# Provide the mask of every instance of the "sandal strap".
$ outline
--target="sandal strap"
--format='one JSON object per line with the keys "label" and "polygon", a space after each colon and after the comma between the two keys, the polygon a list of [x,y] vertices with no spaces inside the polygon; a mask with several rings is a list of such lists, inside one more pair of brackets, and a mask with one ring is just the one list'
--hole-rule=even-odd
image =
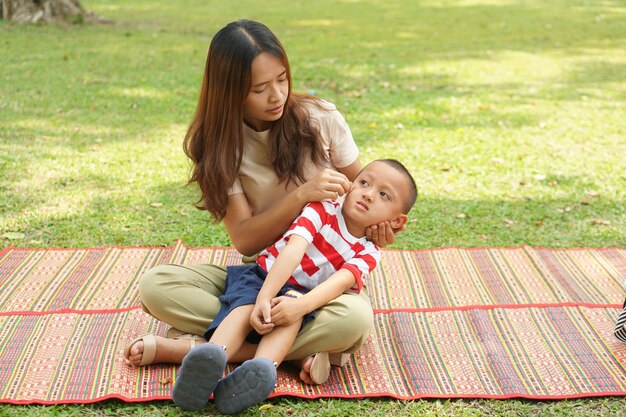
{"label": "sandal strap", "polygon": [[347,353],[330,353],[329,356],[330,364],[336,366],[341,367],[345,366],[350,359],[351,355]]}
{"label": "sandal strap", "polygon": [[322,384],[326,382],[329,377],[330,373],[330,367],[329,354],[326,352],[320,352],[315,354],[311,363],[310,374],[311,379],[317,384]]}
{"label": "sandal strap", "polygon": [[153,334],[148,334],[144,336],[139,340],[143,341],[144,347],[142,355],[142,358],[140,362],[140,366],[149,365],[153,363],[156,355],[156,340]]}

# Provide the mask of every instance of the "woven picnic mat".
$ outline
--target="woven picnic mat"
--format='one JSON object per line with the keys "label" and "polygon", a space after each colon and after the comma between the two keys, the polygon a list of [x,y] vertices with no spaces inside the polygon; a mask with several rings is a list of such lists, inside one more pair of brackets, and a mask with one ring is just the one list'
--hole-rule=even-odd
{"label": "woven picnic mat", "polygon": [[[626,249],[542,249],[520,247],[468,249],[454,248],[412,251],[384,250],[381,264],[370,278],[370,291],[375,313],[375,331],[361,350],[344,368],[333,368],[327,384],[314,387],[299,383],[296,369],[281,365],[275,396],[317,397],[470,398],[505,398],[556,399],[626,394],[626,346],[613,337],[612,328],[625,294],[621,286],[626,277]],[[137,279],[146,270],[160,263],[192,263],[238,264],[240,257],[234,249],[208,248],[189,248],[180,242],[168,248],[114,247],[83,249],[5,249],[0,252],[0,403],[87,403],[113,398],[136,402],[169,398],[177,367],[164,365],[132,369],[123,365],[123,347],[135,336],[150,332],[164,335],[168,327],[145,314],[139,307]]]}

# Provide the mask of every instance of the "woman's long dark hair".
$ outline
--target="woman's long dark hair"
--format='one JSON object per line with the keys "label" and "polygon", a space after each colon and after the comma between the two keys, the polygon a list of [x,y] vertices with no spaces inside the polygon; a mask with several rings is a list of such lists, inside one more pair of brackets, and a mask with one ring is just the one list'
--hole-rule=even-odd
{"label": "woman's long dark hair", "polygon": [[229,189],[237,179],[242,162],[244,141],[243,130],[243,116],[244,104],[250,90],[252,61],[261,53],[267,52],[279,58],[285,67],[289,90],[282,117],[271,127],[268,154],[278,178],[287,185],[291,182],[305,181],[303,163],[309,160],[318,166],[328,161],[320,140],[319,126],[312,125],[306,106],[312,104],[322,109],[322,104],[314,97],[295,94],[291,91],[292,83],[289,63],[283,47],[275,35],[263,24],[248,20],[239,20],[226,25],[213,38],[208,53],[202,85],[195,115],[184,139],[184,151],[193,163],[189,183],[197,182],[201,191],[197,207],[209,211],[215,221],[221,221],[225,215]]}

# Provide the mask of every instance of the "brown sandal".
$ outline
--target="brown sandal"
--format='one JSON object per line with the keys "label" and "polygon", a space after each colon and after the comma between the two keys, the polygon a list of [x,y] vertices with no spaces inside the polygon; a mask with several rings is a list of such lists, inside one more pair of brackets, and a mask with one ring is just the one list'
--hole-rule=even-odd
{"label": "brown sandal", "polygon": [[203,336],[185,332],[176,328],[172,327],[167,330],[165,338],[170,339],[176,340],[187,339],[193,339],[197,341],[206,342],[206,340]]}
{"label": "brown sandal", "polygon": [[350,354],[346,353],[330,353],[329,356],[329,360],[331,365],[335,366],[342,367],[350,360]]}
{"label": "brown sandal", "polygon": [[[147,334],[142,336],[141,336],[134,339],[127,345],[124,351],[124,355],[127,360],[129,360],[130,350],[134,344],[140,341],[144,342],[144,348],[141,361],[140,360],[139,366],[145,366],[153,364],[156,356],[156,337],[152,334]],[[172,338],[176,340],[189,340],[189,350],[193,349],[200,342],[207,342],[202,336],[187,334],[182,334]]]}
{"label": "brown sandal", "polygon": [[319,352],[313,356],[309,373],[311,378],[315,384],[321,384],[325,383],[328,379],[330,374],[330,365],[329,353],[325,352]]}
{"label": "brown sandal", "polygon": [[156,340],[153,334],[147,334],[142,336],[141,336],[134,339],[127,345],[124,351],[124,356],[128,361],[130,354],[130,350],[137,342],[142,341],[144,345],[142,356],[139,366],[144,366],[152,364],[156,355]]}
{"label": "brown sandal", "polygon": [[322,384],[326,382],[330,374],[331,365],[341,367],[345,366],[350,359],[351,354],[345,353],[334,353],[320,352],[309,356],[302,360],[291,362],[296,366],[302,369],[309,358],[313,358],[309,374],[315,384]]}

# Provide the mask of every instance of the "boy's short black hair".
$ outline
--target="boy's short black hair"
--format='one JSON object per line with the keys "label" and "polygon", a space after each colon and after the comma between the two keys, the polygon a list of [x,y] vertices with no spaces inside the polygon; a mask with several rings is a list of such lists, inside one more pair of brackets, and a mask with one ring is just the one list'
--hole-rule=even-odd
{"label": "boy's short black hair", "polygon": [[411,209],[415,203],[418,196],[418,192],[416,184],[414,179],[411,174],[408,170],[402,163],[397,160],[393,159],[379,159],[375,161],[377,161],[385,163],[395,169],[399,172],[404,175],[408,182],[409,186],[409,194],[405,198],[403,209],[404,214],[408,214]]}

